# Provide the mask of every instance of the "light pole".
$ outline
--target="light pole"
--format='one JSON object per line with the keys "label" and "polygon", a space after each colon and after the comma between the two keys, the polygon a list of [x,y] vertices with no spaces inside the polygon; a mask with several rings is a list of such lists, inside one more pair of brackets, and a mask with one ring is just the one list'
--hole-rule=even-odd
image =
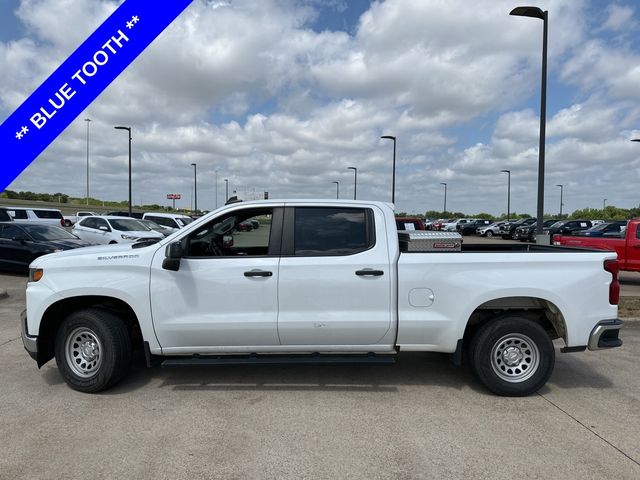
{"label": "light pole", "polygon": [[510,219],[510,179],[511,171],[509,170],[501,170],[502,173],[507,173],[508,175],[508,188],[507,207],[507,221],[511,220]]}
{"label": "light pole", "polygon": [[194,211],[197,215],[198,208],[197,207],[197,164],[195,163],[190,164],[194,167]]}
{"label": "light pole", "polygon": [[218,207],[218,170],[215,170],[215,209],[219,208]]}
{"label": "light pole", "polygon": [[560,187],[560,214],[559,212],[560,217],[562,217],[563,201],[563,186],[562,184],[558,184],[554,186]]}
{"label": "light pole", "polygon": [[129,173],[128,177],[129,177],[129,192],[128,211],[130,217],[132,213],[132,179],[131,156],[131,144],[132,138],[131,131],[132,131],[131,127],[121,126],[116,126],[113,128],[120,130],[125,130],[128,132],[129,142],[129,162],[128,167]]}
{"label": "light pole", "polygon": [[606,205],[607,199],[605,199],[607,198],[603,199],[603,212],[606,208]]}
{"label": "light pole", "polygon": [[447,214],[446,213],[446,209],[447,191],[447,183],[441,182],[440,184],[444,186],[444,206],[443,213]]}
{"label": "light pole", "polygon": [[537,216],[536,235],[543,235],[544,196],[545,153],[545,147],[546,141],[545,137],[546,131],[546,98],[547,76],[547,49],[548,27],[548,11],[542,11],[539,7],[524,6],[514,8],[509,15],[537,18],[543,20],[543,43],[542,56],[541,89],[540,123],[539,146],[538,185]]}
{"label": "light pole", "polygon": [[394,144],[393,153],[393,161],[392,182],[392,203],[395,204],[395,187],[396,165],[396,137],[394,136],[389,135],[385,135],[380,137],[382,138],[380,139],[388,139],[393,140],[393,146]]}
{"label": "light pole", "polygon": [[87,168],[86,177],[86,205],[89,205],[89,194],[90,196],[89,189],[89,123],[92,121],[89,117],[83,120],[87,123],[86,146],[86,170]]}
{"label": "light pole", "polygon": [[357,198],[357,168],[355,167],[346,167],[354,171],[354,200],[358,199]]}
{"label": "light pole", "polygon": [[228,179],[224,179],[225,185],[225,204],[228,200]]}
{"label": "light pole", "polygon": [[330,182],[336,184],[336,199],[339,199],[339,182],[337,181],[332,181],[334,182]]}

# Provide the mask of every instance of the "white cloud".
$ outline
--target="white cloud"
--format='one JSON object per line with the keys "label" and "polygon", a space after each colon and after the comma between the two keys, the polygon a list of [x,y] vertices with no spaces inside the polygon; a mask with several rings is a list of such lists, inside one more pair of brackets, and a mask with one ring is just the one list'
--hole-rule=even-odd
{"label": "white cloud", "polygon": [[[332,197],[337,179],[345,196],[350,195],[353,176],[346,166],[357,166],[361,198],[390,200],[391,144],[378,138],[383,134],[398,135],[397,197],[399,210],[423,211],[442,207],[442,181],[449,182],[449,209],[502,213],[506,181],[500,169],[512,169],[514,209],[534,213],[537,171],[539,70],[542,23],[537,20],[509,17],[512,1],[479,0],[472,5],[464,0],[392,0],[374,2],[351,33],[310,29],[324,3],[313,0],[207,2],[196,0],[9,188],[84,195],[86,125],[81,119],[91,116],[91,194],[107,199],[127,198],[126,136],[112,128],[117,124],[133,125],[134,201],[161,203],[168,192],[180,192],[188,205],[192,183],[191,163],[198,163],[199,204],[213,208],[216,170],[220,200],[226,177],[241,194],[269,190],[272,197]],[[579,208],[604,195],[611,204],[636,205],[633,189],[619,188],[620,179],[638,174],[639,149],[628,140],[638,126],[638,51],[635,46],[614,44],[590,30],[584,14],[590,3],[570,0],[551,0],[540,5],[550,10],[550,98],[552,102],[548,125],[548,184],[567,183],[567,204]],[[0,44],[0,113],[7,116],[117,5],[109,0],[22,0],[18,15],[27,28],[28,37]],[[615,4],[608,9],[607,29],[622,30],[633,17]],[[552,89],[558,85],[572,95],[559,99]],[[337,13],[345,7],[339,0],[332,4]],[[553,188],[548,186],[548,199],[554,199]]]}

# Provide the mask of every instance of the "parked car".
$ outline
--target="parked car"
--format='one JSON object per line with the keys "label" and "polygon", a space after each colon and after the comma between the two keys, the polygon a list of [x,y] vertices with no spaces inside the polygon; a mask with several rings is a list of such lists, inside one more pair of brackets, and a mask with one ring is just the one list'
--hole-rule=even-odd
{"label": "parked car", "polygon": [[577,232],[582,230],[586,230],[592,227],[592,224],[590,220],[563,220],[555,223],[549,227],[544,229],[544,233],[552,236],[557,234],[562,235],[571,235]]}
{"label": "parked car", "polygon": [[495,235],[499,234],[500,229],[506,222],[502,221],[500,222],[495,222],[488,225],[479,227],[476,233],[482,236],[487,236],[485,237],[490,238]]}
{"label": "parked car", "polygon": [[57,209],[40,208],[12,207],[5,207],[7,212],[15,222],[22,223],[28,222],[58,226],[64,226],[64,219],[61,211]]}
{"label": "parked car", "polygon": [[625,221],[615,221],[597,224],[586,230],[579,231],[574,233],[575,235],[580,236],[589,236],[593,237],[608,236],[622,236],[627,226],[628,221],[624,220]]}
{"label": "parked car", "polygon": [[70,227],[76,223],[80,218],[87,216],[93,216],[97,215],[96,213],[87,211],[79,211],[74,215],[72,215],[64,216],[64,226],[69,227]]}
{"label": "parked car", "polygon": [[30,263],[36,258],[43,255],[91,245],[91,243],[82,240],[60,227],[43,224],[10,222],[1,222],[0,227],[0,269],[21,272],[27,272]]}
{"label": "parked car", "polygon": [[432,230],[441,231],[446,223],[449,223],[455,220],[453,219],[437,219],[439,220],[435,220],[432,224]]}
{"label": "parked car", "polygon": [[[553,339],[564,341],[563,353],[619,347],[622,321],[618,319],[618,264],[614,253],[522,245],[486,249],[484,245],[460,244],[458,235],[439,235],[435,243],[414,239],[405,231],[407,245],[401,245],[392,208],[384,202],[285,200],[278,202],[244,202],[225,206],[159,243],[95,247],[83,254],[65,252],[40,258],[31,263],[26,293],[26,309],[20,320],[23,344],[40,367],[55,356],[60,375],[70,387],[83,392],[96,392],[112,387],[125,377],[130,367],[133,346],[144,352],[149,365],[161,360],[165,367],[241,363],[345,362],[390,363],[406,351],[450,353],[458,366],[464,359],[481,383],[496,394],[514,396],[530,395],[543,387],[552,373],[556,356]],[[232,233],[236,224],[258,216],[271,218],[274,235],[261,235],[231,249],[222,247],[223,237]]]}
{"label": "parked car", "polygon": [[517,227],[530,225],[536,223],[537,219],[535,218],[524,218],[518,220],[514,222],[508,222],[501,226],[500,234],[503,239],[513,239],[515,231]]}
{"label": "parked car", "polygon": [[75,224],[72,232],[82,239],[93,243],[100,244],[133,243],[142,240],[161,240],[165,236],[152,230],[136,219],[128,217],[94,216],[84,218]]}
{"label": "parked car", "polygon": [[179,229],[184,227],[192,222],[194,219],[186,215],[165,213],[159,213],[145,213],[142,218],[150,220],[156,223],[167,227]]}
{"label": "parked car", "polygon": [[174,233],[179,230],[177,228],[173,228],[160,225],[150,220],[142,219],[141,218],[140,222],[152,230],[162,234],[165,238],[166,237]]}
{"label": "parked car", "polygon": [[486,227],[493,223],[489,220],[477,219],[472,221],[463,223],[459,223],[457,226],[457,231],[462,235],[469,235],[476,234],[478,229],[482,227]]}
{"label": "parked car", "polygon": [[[534,243],[536,236],[537,222],[528,225],[524,225],[516,228],[514,234],[514,238],[523,242],[529,241]],[[558,221],[558,219],[550,219],[543,222],[543,230],[549,227]]]}
{"label": "parked car", "polygon": [[424,223],[421,219],[413,217],[397,217],[395,218],[397,230],[401,231],[402,230],[426,230]]}
{"label": "parked car", "polygon": [[610,233],[598,236],[570,235],[572,236],[555,235],[552,240],[554,245],[585,248],[609,251],[616,253],[620,269],[628,271],[640,271],[640,218],[634,218],[628,222],[627,226],[623,234]]}
{"label": "parked car", "polygon": [[459,218],[461,219],[455,219],[452,221],[448,223],[444,224],[442,230],[447,231],[456,232],[458,229],[458,225],[462,225],[475,220],[476,219],[463,218]]}

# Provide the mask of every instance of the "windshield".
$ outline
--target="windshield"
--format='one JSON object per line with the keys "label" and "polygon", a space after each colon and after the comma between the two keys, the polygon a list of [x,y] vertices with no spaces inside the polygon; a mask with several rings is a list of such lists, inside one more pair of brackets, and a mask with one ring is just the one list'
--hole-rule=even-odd
{"label": "windshield", "polygon": [[109,222],[114,230],[123,231],[149,231],[152,230],[139,221],[134,219],[108,219]]}
{"label": "windshield", "polygon": [[67,240],[77,240],[78,237],[59,227],[43,225],[24,225],[23,227],[28,234],[36,241],[44,241]]}
{"label": "windshield", "polygon": [[562,227],[565,223],[564,221],[559,221],[552,224],[550,228],[558,228]]}
{"label": "windshield", "polygon": [[167,227],[162,226],[150,220],[149,220],[144,219],[139,221],[151,229],[167,229]]}

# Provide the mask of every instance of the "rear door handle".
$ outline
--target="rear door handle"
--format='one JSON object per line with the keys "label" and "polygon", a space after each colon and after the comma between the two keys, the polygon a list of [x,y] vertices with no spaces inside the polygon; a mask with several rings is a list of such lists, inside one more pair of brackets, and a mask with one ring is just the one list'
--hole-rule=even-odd
{"label": "rear door handle", "polygon": [[380,276],[384,275],[384,271],[380,270],[366,269],[362,269],[364,270],[359,270],[354,273],[358,276]]}
{"label": "rear door handle", "polygon": [[244,276],[247,277],[270,277],[274,274],[270,271],[256,270],[252,270],[250,271],[244,272]]}

